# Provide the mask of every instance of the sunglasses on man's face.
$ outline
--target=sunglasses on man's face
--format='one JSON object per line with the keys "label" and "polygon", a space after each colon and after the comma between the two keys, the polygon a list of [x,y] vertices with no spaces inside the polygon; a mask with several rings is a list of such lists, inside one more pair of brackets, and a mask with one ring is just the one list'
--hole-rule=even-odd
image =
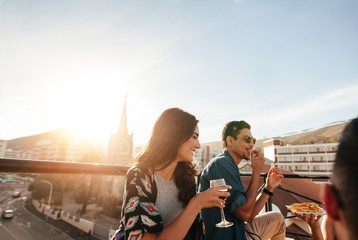
{"label": "sunglasses on man's face", "polygon": [[241,138],[243,138],[245,142],[249,144],[250,143],[252,142],[255,146],[256,140],[256,139],[252,137],[248,136],[244,136]]}

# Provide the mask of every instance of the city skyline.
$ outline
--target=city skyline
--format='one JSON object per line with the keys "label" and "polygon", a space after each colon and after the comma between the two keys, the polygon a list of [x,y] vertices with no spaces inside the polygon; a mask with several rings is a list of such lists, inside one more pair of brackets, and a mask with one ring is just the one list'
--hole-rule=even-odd
{"label": "city skyline", "polygon": [[358,56],[358,33],[356,29],[358,3],[354,1],[276,1],[266,2],[241,0],[193,2],[176,0],[163,2],[153,1],[144,2],[138,1],[57,1],[53,2],[35,1],[1,1],[0,3],[0,67],[0,139],[10,139],[42,133],[63,127],[67,127],[107,144],[111,135],[117,130],[126,94],[129,133],[133,133],[134,144],[144,144],[149,138],[153,124],[162,111],[170,107],[179,107],[195,115],[199,120],[200,139],[202,143],[220,141],[222,128],[227,121],[244,119],[251,124],[253,135],[257,138],[266,138],[323,126],[331,122],[348,120],[358,116],[358,70],[355,66]]}

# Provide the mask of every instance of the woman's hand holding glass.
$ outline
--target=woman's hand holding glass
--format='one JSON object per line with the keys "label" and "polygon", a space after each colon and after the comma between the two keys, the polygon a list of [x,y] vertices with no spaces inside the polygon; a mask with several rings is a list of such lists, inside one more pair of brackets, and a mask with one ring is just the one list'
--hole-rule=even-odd
{"label": "woman's hand holding glass", "polygon": [[[233,224],[232,222],[228,222],[225,218],[224,212],[223,208],[226,206],[222,205],[220,206],[221,218],[221,222],[217,223],[216,226],[217,227],[222,228],[226,228],[232,226]],[[218,186],[226,185],[225,181],[222,177],[221,179],[210,180],[210,187],[213,188],[217,187]],[[222,191],[228,191],[225,189],[223,190],[219,190]],[[225,197],[224,199],[225,201],[227,197]]]}
{"label": "woman's hand holding glass", "polygon": [[197,202],[200,210],[204,208],[219,207],[225,206],[225,202],[226,198],[230,196],[230,193],[226,190],[231,189],[231,186],[227,185],[220,185],[222,186],[218,186],[210,188],[203,192],[197,194],[194,198]]}

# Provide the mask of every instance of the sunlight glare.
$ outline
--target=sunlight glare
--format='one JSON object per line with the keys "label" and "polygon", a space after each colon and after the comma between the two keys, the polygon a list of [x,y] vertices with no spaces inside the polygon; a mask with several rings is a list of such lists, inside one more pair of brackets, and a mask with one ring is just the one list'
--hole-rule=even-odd
{"label": "sunlight glare", "polygon": [[73,84],[69,87],[66,86],[66,91],[62,92],[59,92],[53,104],[53,114],[56,121],[59,125],[63,126],[72,133],[87,139],[95,144],[107,145],[111,135],[115,132],[118,126],[121,112],[123,106],[125,93],[116,90],[120,89],[118,85],[108,86],[104,86],[100,84],[87,84]]}

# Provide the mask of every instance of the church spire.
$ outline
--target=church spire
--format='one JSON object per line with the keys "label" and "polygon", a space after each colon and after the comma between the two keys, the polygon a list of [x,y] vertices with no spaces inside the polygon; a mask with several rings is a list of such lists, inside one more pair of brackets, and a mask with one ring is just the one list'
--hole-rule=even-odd
{"label": "church spire", "polygon": [[127,95],[125,97],[124,107],[123,108],[121,117],[119,125],[117,132],[117,134],[122,135],[128,135],[127,122],[126,104]]}

